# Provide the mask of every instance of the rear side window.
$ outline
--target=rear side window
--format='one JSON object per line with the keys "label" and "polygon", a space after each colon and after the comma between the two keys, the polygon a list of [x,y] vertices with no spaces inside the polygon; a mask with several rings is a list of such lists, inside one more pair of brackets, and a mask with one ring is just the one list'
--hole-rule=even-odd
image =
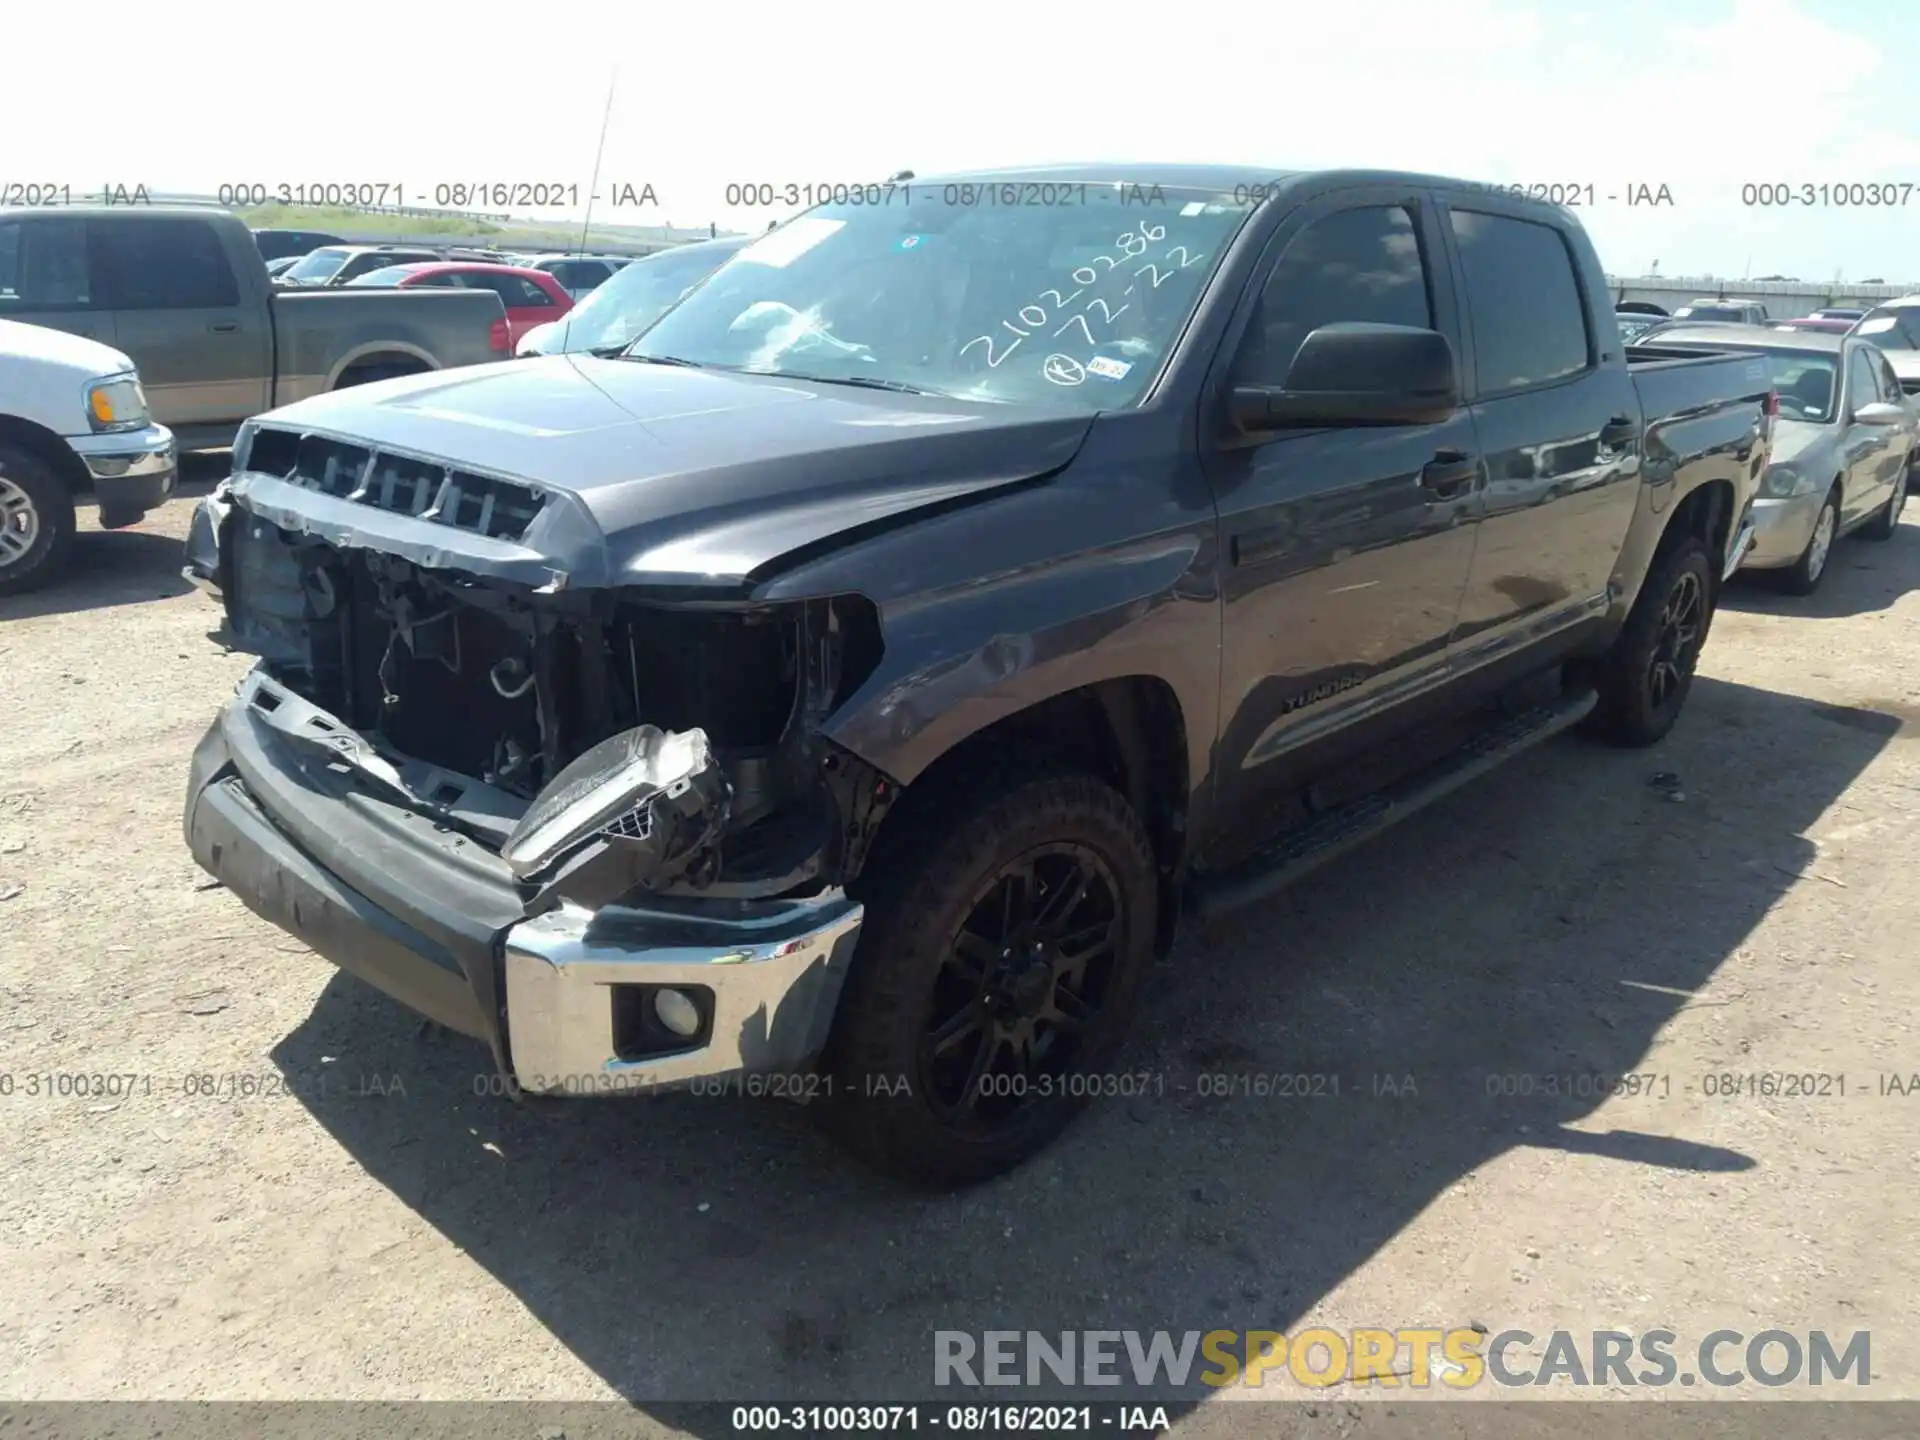
{"label": "rear side window", "polygon": [[16,318],[33,314],[94,308],[96,301],[90,272],[85,221],[67,218],[37,217],[0,223],[0,318]]}
{"label": "rear side window", "polygon": [[1451,212],[1451,227],[1460,252],[1476,358],[1478,389],[1483,393],[1497,393],[1548,383],[1580,372],[1588,367],[1590,348],[1585,305],[1580,294],[1572,258],[1561,232],[1552,226],[1457,208]]}
{"label": "rear side window", "polygon": [[130,310],[220,308],[239,304],[238,288],[231,266],[212,227],[196,220],[126,218],[93,225],[92,240],[100,261],[111,308]]}
{"label": "rear side window", "polygon": [[1433,322],[1427,274],[1412,213],[1404,206],[1375,206],[1344,210],[1315,221],[1289,241],[1264,287],[1234,371],[1237,382],[1280,386],[1306,335],[1323,326],[1343,322],[1367,322],[1431,328]]}

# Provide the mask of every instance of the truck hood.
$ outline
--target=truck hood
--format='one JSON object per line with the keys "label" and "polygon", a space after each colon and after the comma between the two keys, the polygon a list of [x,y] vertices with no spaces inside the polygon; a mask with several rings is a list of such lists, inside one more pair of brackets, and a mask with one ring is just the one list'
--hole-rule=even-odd
{"label": "truck hood", "polygon": [[66,369],[82,381],[134,370],[134,364],[126,354],[97,341],[43,326],[0,319],[0,358],[25,360]]}
{"label": "truck hood", "polygon": [[338,497],[251,466],[262,450],[256,438],[233,490],[242,507],[286,527],[318,534],[335,544],[384,550],[423,564],[563,587],[615,585],[739,585],[788,555],[932,506],[954,503],[1053,473],[1074,457],[1093,422],[1088,412],[982,403],[720,371],[562,355],[477,366],[349,388],[271,411],[255,423],[263,430],[303,432],[521,484],[543,493],[539,515],[517,538],[494,538],[413,514]]}

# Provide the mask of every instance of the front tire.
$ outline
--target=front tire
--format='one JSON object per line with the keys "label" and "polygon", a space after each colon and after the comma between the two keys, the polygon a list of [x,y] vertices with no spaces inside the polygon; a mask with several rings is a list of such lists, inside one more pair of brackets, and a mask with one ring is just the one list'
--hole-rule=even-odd
{"label": "front tire", "polygon": [[23,593],[49,583],[63,570],[75,529],[74,499],[53,469],[37,455],[12,445],[0,445],[0,595]]}
{"label": "front tire", "polygon": [[1593,728],[1612,743],[1635,748],[1655,744],[1670,731],[1683,708],[1712,619],[1715,598],[1714,569],[1707,545],[1696,536],[1682,535],[1656,557],[1622,631],[1600,664],[1595,680],[1600,699],[1593,715]]}
{"label": "front tire", "polygon": [[828,1047],[835,1129],[865,1161],[914,1182],[949,1187],[977,1182],[1011,1168],[1049,1143],[1097,1093],[1124,1038],[1152,954],[1159,889],[1150,845],[1137,817],[1120,794],[1089,774],[1026,767],[940,787],[898,824],[863,878],[867,916]]}
{"label": "front tire", "polygon": [[1793,567],[1781,573],[1781,585],[1790,594],[1798,596],[1812,595],[1829,569],[1832,548],[1838,535],[1840,512],[1840,494],[1837,486],[1828,494],[1816,519],[1807,545]]}

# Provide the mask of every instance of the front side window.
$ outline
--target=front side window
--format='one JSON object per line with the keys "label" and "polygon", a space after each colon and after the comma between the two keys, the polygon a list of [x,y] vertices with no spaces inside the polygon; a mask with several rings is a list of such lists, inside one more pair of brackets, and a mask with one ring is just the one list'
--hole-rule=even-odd
{"label": "front side window", "polygon": [[1045,205],[996,204],[997,194],[1021,187],[979,184],[913,185],[910,197],[892,205],[818,206],[756,239],[655,323],[626,355],[677,358],[710,367],[918,391],[1002,403],[1063,404],[1096,411],[1136,405],[1175,347],[1203,287],[1252,210],[1228,193],[1159,186],[1151,203],[1142,189],[1073,182],[1050,187],[1072,201]]}
{"label": "front side window", "polygon": [[1862,352],[1856,354],[1850,363],[1848,399],[1850,412],[1855,414],[1863,407],[1877,403],[1882,399],[1878,379],[1871,362],[1871,357]]}
{"label": "front side window", "polygon": [[21,318],[35,314],[89,309],[96,305],[89,265],[86,222],[76,219],[49,217],[0,222],[0,318]]}
{"label": "front side window", "polygon": [[1344,322],[1374,322],[1430,329],[1433,323],[1428,280],[1414,217],[1405,206],[1361,207],[1338,212],[1311,223],[1288,243],[1265,284],[1234,369],[1235,383],[1283,386],[1288,369],[1306,336],[1322,326]]}
{"label": "front side window", "polygon": [[1590,347],[1586,313],[1571,255],[1562,233],[1553,226],[1456,208],[1450,212],[1451,228],[1460,253],[1476,361],[1478,390],[1495,394],[1547,383],[1583,372],[1589,364]]}
{"label": "front side window", "polygon": [[239,305],[239,293],[233,270],[212,227],[196,220],[125,218],[95,226],[92,238],[101,262],[112,308],[130,310],[221,308]]}

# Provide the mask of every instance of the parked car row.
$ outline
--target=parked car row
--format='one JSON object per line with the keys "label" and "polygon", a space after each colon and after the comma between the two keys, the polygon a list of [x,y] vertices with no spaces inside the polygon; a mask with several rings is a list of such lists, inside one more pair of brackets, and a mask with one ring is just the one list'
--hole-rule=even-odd
{"label": "parked car row", "polygon": [[510,265],[552,276],[571,299],[579,299],[603,283],[630,262],[631,257],[559,253],[523,253],[490,248],[412,246],[392,244],[354,244],[314,232],[261,229],[252,232],[269,274],[284,284],[304,286],[336,286],[351,283],[370,272],[399,265],[457,261]]}
{"label": "parked car row", "polygon": [[1780,395],[1780,436],[1755,506],[1756,538],[1741,568],[1767,573],[1793,594],[1810,594],[1827,573],[1835,541],[1857,530],[1877,540],[1892,537],[1920,469],[1920,295],[1872,308],[1825,307],[1802,317],[1770,322],[1762,305],[1705,298],[1677,308],[1669,315],[1642,303],[1616,309],[1616,324],[1630,354],[1644,356],[1744,349],[1765,357]]}

